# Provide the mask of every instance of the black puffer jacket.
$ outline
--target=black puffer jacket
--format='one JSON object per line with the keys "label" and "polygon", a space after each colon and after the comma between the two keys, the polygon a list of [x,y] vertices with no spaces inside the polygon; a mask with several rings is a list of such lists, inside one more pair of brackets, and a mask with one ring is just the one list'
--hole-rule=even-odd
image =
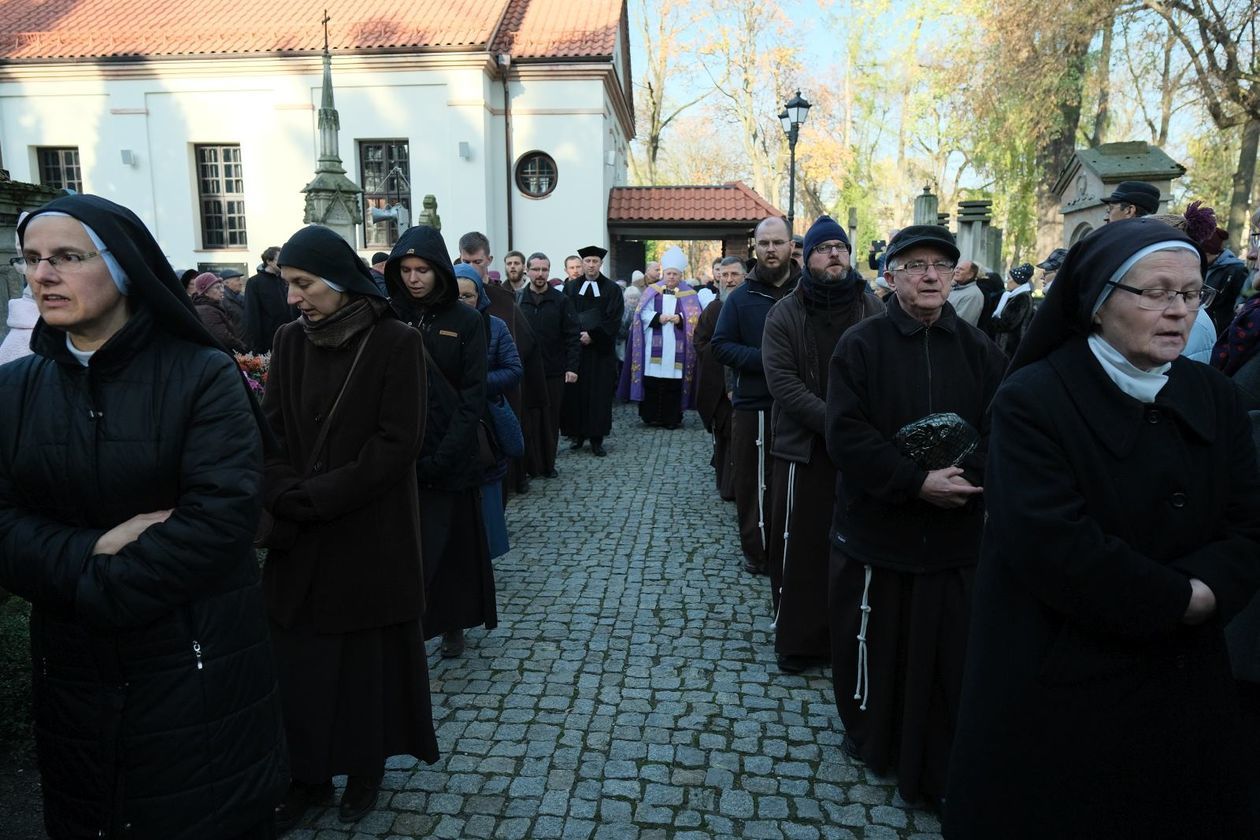
{"label": "black puffer jacket", "polygon": [[[0,545],[0,584],[31,601],[36,726],[48,832],[55,837],[227,839],[263,822],[285,788],[287,771],[269,638],[251,539],[259,508],[261,449],[239,372],[225,353],[168,336],[143,309],[83,367],[67,351],[64,334],[40,324],[32,341],[37,354],[0,368]],[[136,514],[173,508],[174,515],[113,556],[91,554],[104,531]]]}
{"label": "black puffer jacket", "polygon": [[[440,233],[427,225],[407,229],[396,244],[386,265],[385,275],[391,303],[401,319],[421,332],[427,357],[428,383],[428,406],[422,450],[416,467],[420,486],[449,491],[468,489],[480,484],[478,426],[485,411],[488,337],[481,313],[459,302],[457,282]],[[421,302],[413,299],[401,279],[400,264],[408,256],[420,257],[432,267],[437,277],[437,285]]]}

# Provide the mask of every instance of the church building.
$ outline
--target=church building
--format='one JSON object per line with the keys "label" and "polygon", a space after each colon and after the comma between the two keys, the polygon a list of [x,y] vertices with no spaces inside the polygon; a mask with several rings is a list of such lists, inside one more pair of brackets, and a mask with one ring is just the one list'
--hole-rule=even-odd
{"label": "church building", "polygon": [[[459,234],[480,229],[491,240],[496,269],[509,249],[547,252],[559,277],[564,256],[592,243],[607,247],[609,192],[626,183],[628,144],[635,135],[626,0],[323,0],[311,4],[234,0],[78,0],[18,5],[0,21],[0,165],[14,180],[98,194],[130,207],[144,219],[176,268],[235,266],[252,273],[265,246],[281,244],[311,214],[303,190],[338,165],[326,159],[331,140],[349,182],[363,190],[341,202],[358,217],[349,229],[360,255],[389,250],[402,223],[438,218],[453,257]],[[325,45],[331,58],[332,90],[325,91]],[[335,98],[335,120],[329,122],[327,105]]]}

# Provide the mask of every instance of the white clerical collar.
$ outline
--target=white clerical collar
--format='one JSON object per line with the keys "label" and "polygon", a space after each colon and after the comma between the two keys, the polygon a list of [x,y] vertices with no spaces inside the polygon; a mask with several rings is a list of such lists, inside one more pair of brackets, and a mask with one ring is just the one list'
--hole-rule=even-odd
{"label": "white clerical collar", "polygon": [[589,289],[592,295],[597,298],[600,296],[599,286],[597,280],[586,279],[580,289],[579,295],[586,295]]}
{"label": "white clerical collar", "polygon": [[1124,356],[1097,333],[1092,333],[1088,339],[1089,347],[1107,375],[1120,390],[1143,403],[1153,403],[1158,393],[1168,382],[1167,372],[1172,364],[1167,362],[1148,371],[1141,370],[1128,361]]}

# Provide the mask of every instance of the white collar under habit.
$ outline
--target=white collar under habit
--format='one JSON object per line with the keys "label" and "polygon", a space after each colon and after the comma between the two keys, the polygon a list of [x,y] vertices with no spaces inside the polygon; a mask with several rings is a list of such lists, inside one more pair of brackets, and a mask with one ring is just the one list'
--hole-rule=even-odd
{"label": "white collar under habit", "polygon": [[586,295],[589,289],[592,295],[597,298],[600,297],[600,293],[598,283],[594,280],[586,279],[580,289],[579,295]]}
{"label": "white collar under habit", "polygon": [[1097,333],[1092,333],[1088,339],[1089,347],[1107,375],[1121,391],[1145,404],[1153,403],[1160,390],[1167,384],[1168,378],[1167,373],[1172,363],[1166,363],[1147,371],[1141,370],[1128,361],[1123,354],[1111,345]]}

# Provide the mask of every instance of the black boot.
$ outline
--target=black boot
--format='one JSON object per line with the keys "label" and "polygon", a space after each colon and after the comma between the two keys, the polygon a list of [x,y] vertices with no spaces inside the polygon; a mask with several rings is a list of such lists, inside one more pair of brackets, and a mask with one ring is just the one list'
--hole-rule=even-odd
{"label": "black boot", "polygon": [[278,835],[289,831],[300,823],[310,808],[328,803],[332,800],[334,790],[330,780],[322,783],[310,784],[292,781],[280,805],[275,808],[275,827]]}
{"label": "black boot", "polygon": [[352,823],[357,821],[375,808],[378,801],[382,777],[368,778],[352,775],[348,777],[347,784],[340,803],[339,814],[339,820],[343,823]]}

